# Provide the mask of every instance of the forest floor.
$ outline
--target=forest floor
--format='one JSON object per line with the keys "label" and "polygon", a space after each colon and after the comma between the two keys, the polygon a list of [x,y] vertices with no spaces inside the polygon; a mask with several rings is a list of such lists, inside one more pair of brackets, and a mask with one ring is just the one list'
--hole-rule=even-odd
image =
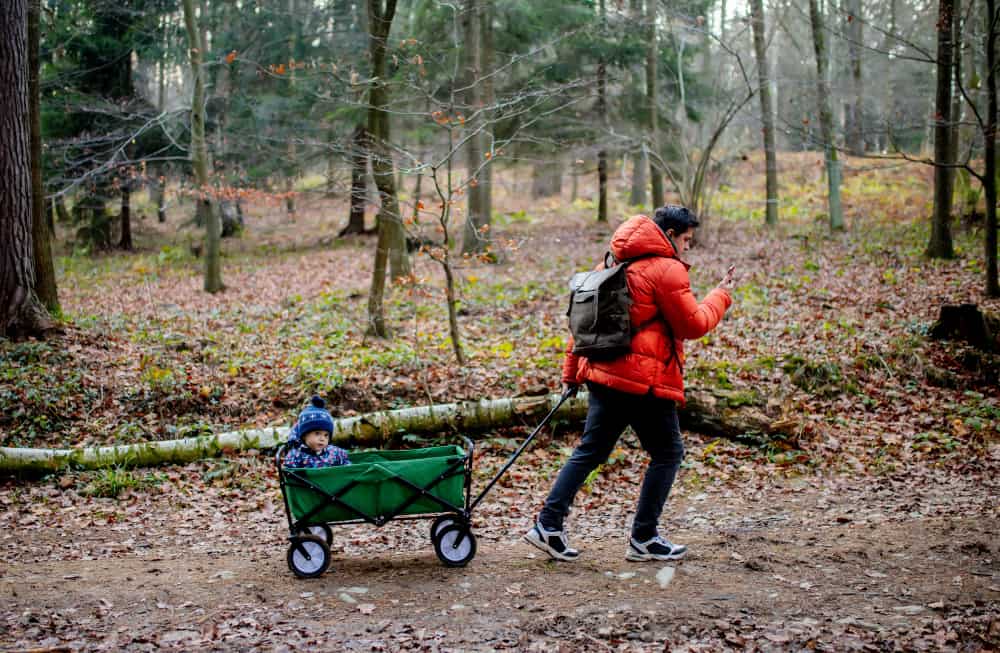
{"label": "forest floor", "polygon": [[[424,521],[336,529],[333,567],[319,580],[297,581],[285,566],[286,528],[271,460],[252,454],[162,469],[73,471],[32,482],[6,480],[0,486],[0,649],[314,648],[452,649],[693,650],[1000,650],[1000,401],[996,357],[925,337],[941,303],[973,302],[996,313],[1000,303],[983,299],[981,230],[972,224],[956,232],[957,260],[924,260],[931,173],[915,165],[876,166],[849,160],[844,181],[849,231],[831,236],[824,226],[820,156],[803,154],[783,157],[784,222],[772,231],[759,226],[762,162],[753,158],[733,170],[691,256],[693,291],[702,296],[732,263],[741,271],[734,309],[715,333],[689,344],[687,370],[691,384],[722,386],[800,425],[795,437],[754,448],[685,433],[688,455],[663,520],[666,535],[693,548],[688,560],[675,564],[626,563],[624,534],[644,462],[630,434],[580,499],[568,527],[584,555],[577,564],[552,564],[520,539],[578,432],[564,424],[530,450],[483,504],[473,523],[480,551],[466,569],[443,569],[433,555]],[[570,272],[590,266],[605,250],[609,228],[593,224],[589,200],[525,199],[526,182],[511,176],[498,182],[494,231],[511,246],[500,266],[469,262],[461,271],[461,324],[469,365],[456,367],[447,334],[439,270],[417,257],[415,282],[392,289],[385,304],[393,340],[364,338],[365,299],[371,272],[371,239],[336,239],[343,203],[303,199],[294,224],[276,206],[251,207],[245,236],[224,245],[225,294],[200,293],[200,269],[176,224],[137,223],[138,253],[60,257],[60,290],[68,328],[60,339],[0,344],[0,435],[5,446],[64,446],[159,439],[253,425],[287,425],[309,394],[323,393],[340,416],[379,409],[556,389],[564,339],[563,297]],[[531,424],[495,432],[477,461],[477,484],[484,483]],[[613,201],[613,215],[629,211]]]}

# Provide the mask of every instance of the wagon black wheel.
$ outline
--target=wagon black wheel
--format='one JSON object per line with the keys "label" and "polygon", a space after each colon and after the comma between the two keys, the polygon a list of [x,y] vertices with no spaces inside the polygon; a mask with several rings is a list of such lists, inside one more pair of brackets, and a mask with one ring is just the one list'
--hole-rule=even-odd
{"label": "wagon black wheel", "polygon": [[451,567],[463,567],[476,555],[476,540],[468,526],[456,523],[443,527],[433,540],[435,551],[440,561],[445,565]]}
{"label": "wagon black wheel", "polygon": [[322,537],[314,535],[301,535],[292,538],[287,553],[287,560],[289,567],[294,574],[301,578],[315,578],[323,574],[329,566],[331,558],[330,549]]}
{"label": "wagon black wheel", "polygon": [[333,533],[331,528],[326,524],[315,524],[298,529],[298,535],[314,535],[323,539],[327,543],[328,547],[331,547],[333,542]]}
{"label": "wagon black wheel", "polygon": [[446,515],[442,515],[438,517],[433,521],[430,534],[432,542],[436,542],[438,536],[442,529],[450,525],[459,523],[454,515],[448,514]]}

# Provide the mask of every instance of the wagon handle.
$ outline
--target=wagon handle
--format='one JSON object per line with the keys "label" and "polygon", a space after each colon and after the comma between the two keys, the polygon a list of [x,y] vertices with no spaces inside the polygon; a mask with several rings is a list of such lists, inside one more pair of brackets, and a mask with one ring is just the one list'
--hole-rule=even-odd
{"label": "wagon handle", "polygon": [[566,388],[561,396],[559,400],[534,430],[517,449],[510,457],[506,463],[487,485],[470,505],[468,509],[470,513],[481,501],[489,491],[514,463],[526,448],[550,420],[562,405],[574,392],[576,388]]}

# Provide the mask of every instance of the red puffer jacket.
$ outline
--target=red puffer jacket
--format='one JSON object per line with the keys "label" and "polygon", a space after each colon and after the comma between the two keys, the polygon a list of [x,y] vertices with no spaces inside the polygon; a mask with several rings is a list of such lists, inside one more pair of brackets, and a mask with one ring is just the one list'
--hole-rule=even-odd
{"label": "red puffer jacket", "polygon": [[[687,264],[678,259],[673,246],[654,221],[641,214],[626,221],[615,232],[611,241],[611,250],[617,261],[648,254],[657,255],[632,262],[626,272],[626,278],[633,303],[629,312],[632,325],[644,325],[633,335],[630,353],[610,361],[592,361],[572,354],[572,337],[563,364],[563,383],[581,383],[589,381],[632,394],[649,393],[684,404],[683,367],[683,340],[700,338],[717,325],[733,301],[727,291],[716,288],[699,304],[691,291]],[[671,331],[675,343],[671,348]]]}

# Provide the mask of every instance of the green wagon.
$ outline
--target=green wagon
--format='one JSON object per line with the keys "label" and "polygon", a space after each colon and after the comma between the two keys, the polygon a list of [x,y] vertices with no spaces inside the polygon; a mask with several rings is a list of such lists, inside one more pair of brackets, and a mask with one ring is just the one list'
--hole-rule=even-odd
{"label": "green wagon", "polygon": [[471,490],[474,443],[463,435],[464,446],[450,445],[408,450],[382,450],[352,453],[350,465],[321,468],[285,468],[283,464],[287,445],[280,447],[275,457],[290,532],[287,559],[291,571],[302,578],[319,577],[329,568],[333,538],[331,525],[367,523],[379,528],[393,519],[433,519],[430,537],[439,560],[448,567],[463,567],[476,555],[476,540],[471,527],[472,512],[493,486],[515,461],[570,395],[565,392],[558,402],[480,493],[473,500]]}

